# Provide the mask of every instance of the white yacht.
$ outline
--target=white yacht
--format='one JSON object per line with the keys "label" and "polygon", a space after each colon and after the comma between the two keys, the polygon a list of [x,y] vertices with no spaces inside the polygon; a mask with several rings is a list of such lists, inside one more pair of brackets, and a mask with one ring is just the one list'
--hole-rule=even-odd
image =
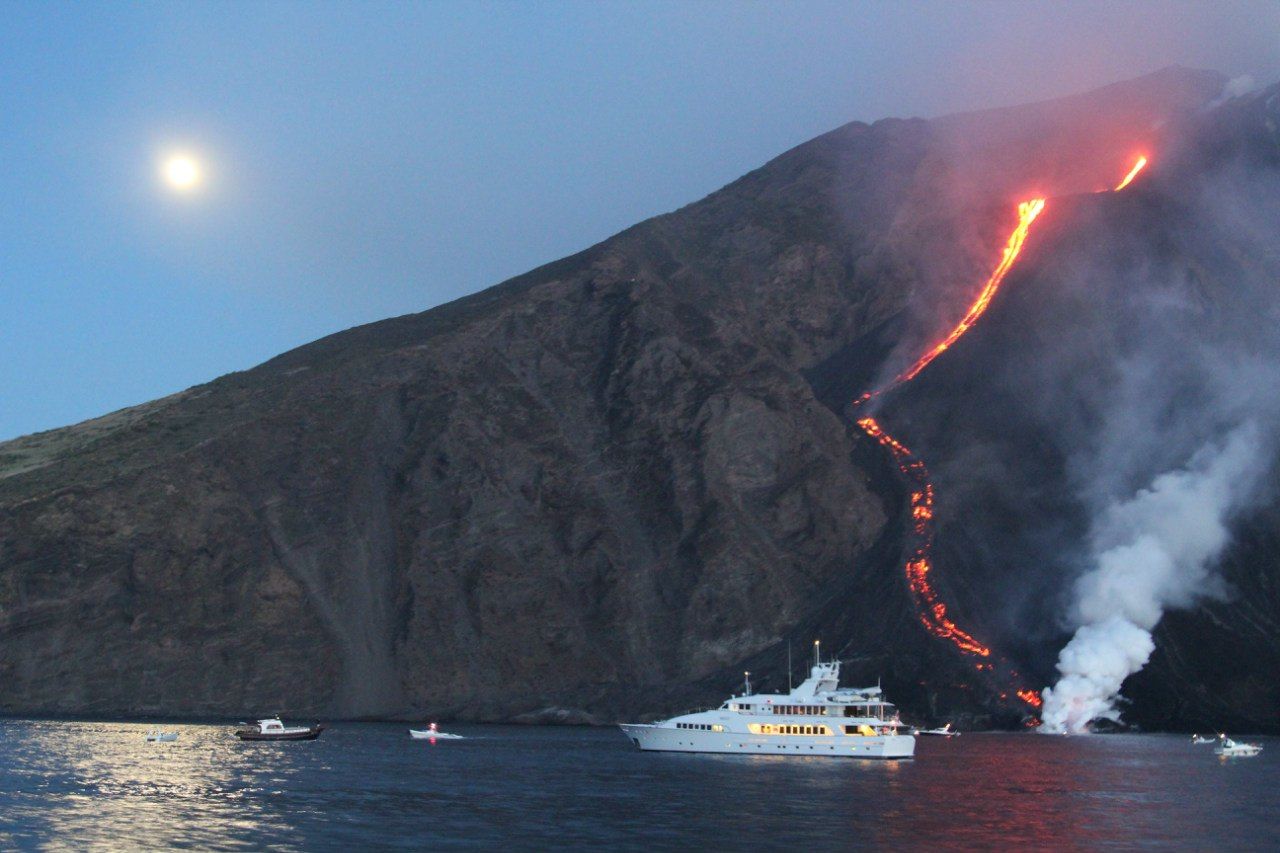
{"label": "white yacht", "polygon": [[838,688],[840,661],[822,662],[815,642],[815,659],[809,678],[786,694],[754,694],[747,673],[744,695],[732,697],[718,708],[686,714],[652,724],[624,724],[619,726],[640,750],[718,753],[774,754],[891,759],[911,758],[914,753],[915,737],[901,732],[905,728],[892,704],[885,701],[880,687]]}

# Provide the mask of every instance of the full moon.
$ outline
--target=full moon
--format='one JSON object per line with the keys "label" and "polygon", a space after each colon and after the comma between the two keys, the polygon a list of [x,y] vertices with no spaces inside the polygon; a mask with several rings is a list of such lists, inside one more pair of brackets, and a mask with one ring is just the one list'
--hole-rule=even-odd
{"label": "full moon", "polygon": [[187,155],[172,155],[165,160],[162,167],[162,173],[165,181],[172,189],[183,192],[194,190],[201,183],[202,171],[199,162]]}

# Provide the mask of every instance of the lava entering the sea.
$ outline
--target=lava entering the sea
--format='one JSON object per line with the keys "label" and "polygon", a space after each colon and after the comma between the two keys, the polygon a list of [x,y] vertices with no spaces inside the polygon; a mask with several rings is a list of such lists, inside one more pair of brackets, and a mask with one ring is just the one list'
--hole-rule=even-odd
{"label": "lava entering the sea", "polygon": [[[990,649],[954,623],[947,615],[947,609],[930,582],[935,492],[925,465],[908,447],[888,433],[873,417],[863,417],[856,421],[864,433],[889,450],[901,474],[911,485],[912,540],[909,557],[904,565],[907,581],[921,622],[930,635],[949,641],[966,654],[991,657]],[[1046,198],[1035,198],[1018,204],[1018,222],[1007,241],[999,262],[962,319],[948,334],[884,387],[863,393],[854,403],[855,408],[892,388],[912,380],[975,324],[989,306],[998,289],[1019,256],[1033,224],[1045,208]],[[1039,691],[1018,687],[1013,694],[1037,711],[1043,704]],[[1148,163],[1146,156],[1141,156],[1113,191],[1119,191],[1128,186]]]}

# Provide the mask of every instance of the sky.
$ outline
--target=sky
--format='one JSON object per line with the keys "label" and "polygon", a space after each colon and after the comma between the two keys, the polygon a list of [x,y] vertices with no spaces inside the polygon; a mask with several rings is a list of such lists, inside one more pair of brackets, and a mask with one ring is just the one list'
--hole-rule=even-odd
{"label": "sky", "polygon": [[[60,3],[7,1],[0,13],[0,440],[64,425],[181,390],[348,327],[437,306],[598,242],[636,222],[690,203],[799,143],[849,121],[944,114],[1065,95],[1181,63],[1269,83],[1280,77],[1280,2],[809,2],[638,2]],[[183,191],[165,183],[163,163],[179,152],[199,165],[201,182]]]}

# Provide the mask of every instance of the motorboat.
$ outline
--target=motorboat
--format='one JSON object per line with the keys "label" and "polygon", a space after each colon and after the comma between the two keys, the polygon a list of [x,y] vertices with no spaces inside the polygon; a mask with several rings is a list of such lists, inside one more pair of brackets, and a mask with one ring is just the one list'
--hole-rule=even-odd
{"label": "motorboat", "polygon": [[1195,745],[1211,744],[1216,742],[1218,738],[1207,737],[1196,734],[1192,738],[1192,743]]}
{"label": "motorboat", "polygon": [[286,727],[278,717],[258,720],[254,725],[241,723],[242,728],[236,730],[235,735],[242,740],[249,741],[283,741],[316,740],[326,727],[319,723],[309,726],[300,726]]}
{"label": "motorboat", "polygon": [[960,735],[960,732],[951,730],[950,725],[952,724],[948,723],[939,728],[930,729],[912,728],[911,735],[922,736],[956,737]]}
{"label": "motorboat", "polygon": [[439,731],[436,723],[433,722],[429,724],[428,728],[423,730],[409,729],[409,733],[412,739],[429,740],[456,740],[465,739],[464,736],[456,734],[443,732]]}
{"label": "motorboat", "polygon": [[175,742],[178,738],[178,732],[158,730],[152,730],[146,734],[146,742]]}
{"label": "motorboat", "polygon": [[680,752],[904,759],[914,756],[915,740],[900,719],[893,705],[886,701],[879,687],[839,688],[840,661],[822,661],[818,643],[809,677],[785,694],[754,694],[747,672],[742,695],[734,695],[717,708],[683,714],[656,723],[620,725],[622,731],[639,750]]}
{"label": "motorboat", "polygon": [[1258,755],[1262,750],[1262,746],[1257,744],[1239,743],[1223,735],[1221,744],[1214,749],[1214,754],[1225,757],[1249,757]]}

